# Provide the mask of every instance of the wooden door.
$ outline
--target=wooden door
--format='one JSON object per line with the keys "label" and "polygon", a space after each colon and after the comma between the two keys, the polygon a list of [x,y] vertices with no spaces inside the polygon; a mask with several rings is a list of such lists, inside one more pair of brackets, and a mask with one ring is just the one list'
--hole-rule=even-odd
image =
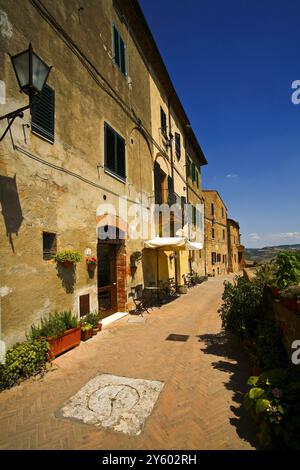
{"label": "wooden door", "polygon": [[116,264],[116,246],[113,244],[98,242],[98,298],[99,308],[103,311],[106,316],[117,311],[117,287]]}

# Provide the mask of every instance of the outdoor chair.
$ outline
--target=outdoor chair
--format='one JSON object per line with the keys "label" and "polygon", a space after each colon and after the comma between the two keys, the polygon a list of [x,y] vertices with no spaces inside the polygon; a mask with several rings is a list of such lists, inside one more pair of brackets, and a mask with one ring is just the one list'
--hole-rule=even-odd
{"label": "outdoor chair", "polygon": [[135,306],[135,310],[134,313],[143,316],[143,312],[145,311],[149,314],[150,313],[148,309],[149,303],[148,305],[149,300],[146,296],[143,290],[143,285],[141,284],[131,288],[131,296],[133,300]]}

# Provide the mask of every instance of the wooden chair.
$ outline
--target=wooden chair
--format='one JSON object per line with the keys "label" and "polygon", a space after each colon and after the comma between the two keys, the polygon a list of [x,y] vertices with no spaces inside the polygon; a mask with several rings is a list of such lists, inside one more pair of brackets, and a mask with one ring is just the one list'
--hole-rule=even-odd
{"label": "wooden chair", "polygon": [[140,284],[136,286],[131,288],[131,296],[133,300],[135,307],[135,314],[140,314],[142,317],[145,310],[149,315],[149,313],[146,296],[144,294],[143,290],[143,286],[144,285]]}

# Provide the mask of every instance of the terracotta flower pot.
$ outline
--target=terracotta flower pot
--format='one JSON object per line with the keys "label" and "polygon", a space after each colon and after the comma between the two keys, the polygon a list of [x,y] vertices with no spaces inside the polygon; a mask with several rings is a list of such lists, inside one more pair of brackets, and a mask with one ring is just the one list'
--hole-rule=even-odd
{"label": "terracotta flower pot", "polygon": [[92,334],[93,336],[97,334],[99,330],[98,327],[93,327],[92,332]]}
{"label": "terracotta flower pot", "polygon": [[61,263],[64,268],[71,269],[69,268],[73,267],[73,264],[75,264],[71,261],[67,260]]}
{"label": "terracotta flower pot", "polygon": [[98,331],[101,331],[102,329],[102,323],[99,323],[98,327]]}
{"label": "terracotta flower pot", "polygon": [[93,271],[95,270],[97,265],[93,263],[88,263],[87,266],[89,271]]}
{"label": "terracotta flower pot", "polygon": [[69,350],[76,346],[80,344],[80,336],[81,326],[74,328],[66,331],[62,337],[56,338],[47,338],[49,345],[49,355],[51,359]]}
{"label": "terracotta flower pot", "polygon": [[92,336],[92,329],[88,330],[81,330],[81,340],[84,341],[85,341],[91,338]]}
{"label": "terracotta flower pot", "polygon": [[278,288],[276,287],[272,287],[271,290],[273,298],[277,298],[275,299],[279,298],[280,294],[280,292]]}

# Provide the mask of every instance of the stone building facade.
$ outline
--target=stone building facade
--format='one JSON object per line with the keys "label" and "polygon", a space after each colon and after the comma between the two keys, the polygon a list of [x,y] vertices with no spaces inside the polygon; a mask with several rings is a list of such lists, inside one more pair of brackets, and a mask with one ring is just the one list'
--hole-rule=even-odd
{"label": "stone building facade", "polygon": [[228,250],[228,268],[229,272],[237,273],[242,270],[245,266],[244,251],[244,247],[241,243],[240,236],[240,228],[239,223],[232,219],[228,218],[227,221],[227,228]]}
{"label": "stone building facade", "polygon": [[212,276],[225,275],[228,270],[228,253],[227,230],[227,209],[218,191],[214,190],[204,190],[203,194],[205,202],[205,253],[206,269],[207,275]]}
{"label": "stone building facade", "polygon": [[[155,161],[171,180],[170,193],[195,204],[201,200],[201,181],[200,168],[206,161],[171,81],[137,1],[92,0],[79,7],[78,1],[25,0],[19,9],[14,2],[0,0],[1,19],[0,68],[2,72],[0,79],[6,84],[6,103],[1,106],[1,116],[27,104],[27,97],[19,92],[9,56],[26,49],[31,41],[34,50],[44,61],[53,66],[41,99],[32,112],[26,111],[23,119],[17,119],[1,144],[0,157],[1,216],[0,221],[1,244],[0,289],[2,338],[8,346],[23,339],[30,325],[52,310],[71,309],[78,317],[101,307],[108,313],[128,311],[131,304],[130,291],[133,286],[155,280],[158,274],[154,253],[145,253],[144,246],[145,233],[134,239],[128,236],[130,223],[124,216],[127,205],[136,204],[150,221],[145,230],[152,233],[150,207],[155,198]],[[63,249],[74,249],[83,256],[74,269],[66,270],[54,261],[54,255]],[[190,269],[188,252],[175,257],[178,282]],[[198,173],[198,185],[186,173],[187,142]],[[87,271],[86,256],[98,258],[98,267],[93,275]],[[174,260],[169,256],[166,277],[175,272]],[[133,252],[143,253],[143,259],[133,266],[131,259]],[[193,266],[201,272],[205,266],[201,256]],[[164,119],[161,109],[165,112],[167,133],[161,132]],[[112,232],[116,233],[112,241],[108,235]],[[120,208],[119,214],[115,215],[114,208]],[[0,131],[4,130],[5,124],[2,120]]]}

